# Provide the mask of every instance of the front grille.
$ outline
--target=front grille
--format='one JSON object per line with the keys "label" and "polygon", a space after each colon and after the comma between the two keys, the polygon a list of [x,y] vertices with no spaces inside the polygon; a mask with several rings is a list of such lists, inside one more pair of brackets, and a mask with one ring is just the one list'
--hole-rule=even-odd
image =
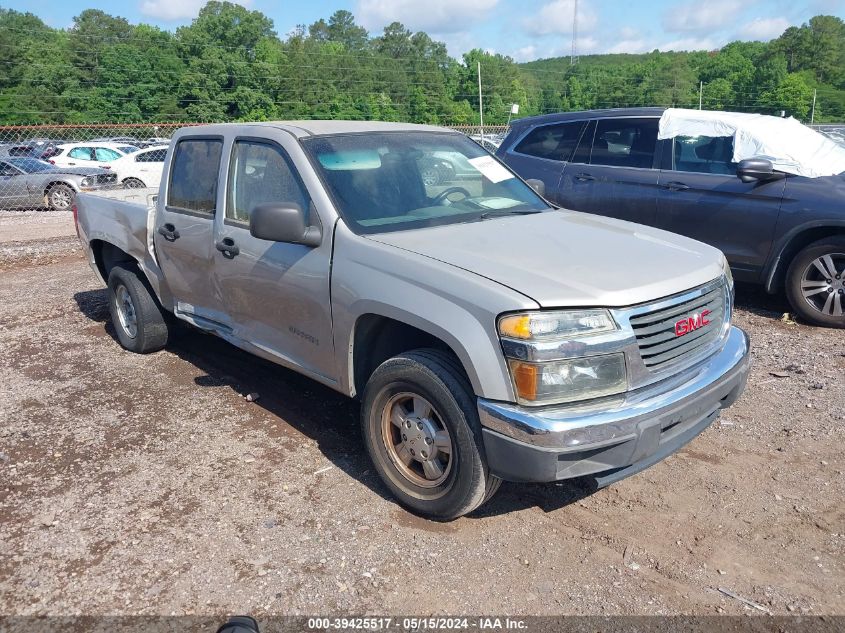
{"label": "front grille", "polygon": [[[680,297],[676,303],[661,302],[661,308],[638,313],[630,318],[630,323],[634,331],[642,361],[649,370],[653,371],[690,360],[694,357],[705,354],[709,349],[721,336],[727,313],[728,293],[726,285],[722,282],[717,286],[694,298]],[[695,315],[700,315],[705,310],[711,311],[705,316],[710,322],[695,329]],[[680,331],[689,330],[685,333],[679,336],[676,329],[677,324],[686,321],[679,327]]]}
{"label": "front grille", "polygon": [[97,184],[103,185],[112,184],[116,182],[117,177],[115,173],[108,174],[100,174],[96,176],[96,180]]}

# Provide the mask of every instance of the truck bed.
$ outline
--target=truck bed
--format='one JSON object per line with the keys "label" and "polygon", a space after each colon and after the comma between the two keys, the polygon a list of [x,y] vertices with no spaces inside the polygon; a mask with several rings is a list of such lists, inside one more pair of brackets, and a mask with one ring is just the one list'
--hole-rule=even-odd
{"label": "truck bed", "polygon": [[105,244],[109,244],[126,253],[138,262],[152,283],[161,278],[154,250],[153,240],[155,216],[155,201],[158,194],[157,188],[111,190],[79,194],[76,199],[78,228],[82,243],[92,264],[94,260],[92,249],[88,245],[97,240]]}

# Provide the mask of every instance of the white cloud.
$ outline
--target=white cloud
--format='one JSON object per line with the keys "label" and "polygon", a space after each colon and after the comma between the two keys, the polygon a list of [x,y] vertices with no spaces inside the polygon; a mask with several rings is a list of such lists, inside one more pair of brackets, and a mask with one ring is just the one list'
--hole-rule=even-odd
{"label": "white cloud", "polygon": [[[172,21],[195,18],[198,14],[201,8],[206,4],[208,0],[143,0],[140,5],[140,12],[144,15],[156,19],[164,21]],[[252,0],[231,0],[244,6],[251,6]]]}
{"label": "white cloud", "polygon": [[359,23],[371,31],[379,31],[386,25],[395,21],[400,22],[410,29],[438,33],[453,33],[466,30],[469,24],[476,23],[487,19],[500,0],[358,0],[354,13]]}
{"label": "white cloud", "polygon": [[612,53],[641,53],[653,50],[645,39],[624,39],[619,41],[605,51],[603,52]]}
{"label": "white cloud", "polygon": [[532,61],[538,58],[537,46],[533,45],[530,45],[517,49],[512,55],[515,61],[520,62]]}
{"label": "white cloud", "polygon": [[661,51],[687,51],[702,50],[711,51],[720,48],[720,44],[708,37],[699,38],[693,37],[679,39],[653,48],[655,48]]}
{"label": "white cloud", "polygon": [[[574,11],[574,0],[554,0],[541,7],[535,16],[523,19],[523,26],[527,32],[533,35],[566,34],[572,34]],[[597,24],[597,15],[589,4],[581,2],[578,7],[578,17],[577,24],[579,33],[589,33]]]}
{"label": "white cloud", "polygon": [[619,35],[622,40],[632,40],[638,38],[640,34],[637,29],[629,26],[624,26],[619,30]]}
{"label": "white cloud", "polygon": [[711,0],[704,2],[697,0],[692,0],[679,5],[674,4],[664,13],[663,24],[667,31],[678,32],[689,32],[706,31],[723,28],[733,24],[738,14],[749,4],[735,0]]}
{"label": "white cloud", "polygon": [[747,39],[763,41],[767,41],[778,37],[790,26],[790,22],[786,18],[780,17],[772,18],[756,18],[742,27],[739,32],[742,39]]}
{"label": "white cloud", "polygon": [[649,47],[649,43],[638,29],[628,26],[624,26],[618,30],[617,36],[612,40],[614,43],[608,47],[606,42],[605,49],[600,52],[606,53],[641,53],[654,49]]}

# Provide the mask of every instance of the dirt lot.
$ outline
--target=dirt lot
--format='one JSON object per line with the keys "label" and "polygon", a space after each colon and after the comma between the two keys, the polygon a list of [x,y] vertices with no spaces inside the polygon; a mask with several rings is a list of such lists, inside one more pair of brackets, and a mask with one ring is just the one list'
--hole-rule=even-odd
{"label": "dirt lot", "polygon": [[[775,613],[845,614],[845,333],[782,322],[783,305],[742,287],[736,319],[752,336],[754,367],[746,395],[713,426],[681,452],[641,474],[592,495],[576,484],[533,486],[505,484],[497,497],[477,514],[448,524],[429,523],[394,506],[369,464],[358,435],[357,405],[306,379],[249,356],[211,337],[191,332],[165,352],[143,357],[124,352],[112,338],[105,295],[76,249],[68,215],[0,212],[0,370],[0,614],[205,614],[233,612],[305,614],[361,613],[664,614],[760,613],[717,590],[723,587]],[[252,404],[243,397],[252,391],[262,396]]]}

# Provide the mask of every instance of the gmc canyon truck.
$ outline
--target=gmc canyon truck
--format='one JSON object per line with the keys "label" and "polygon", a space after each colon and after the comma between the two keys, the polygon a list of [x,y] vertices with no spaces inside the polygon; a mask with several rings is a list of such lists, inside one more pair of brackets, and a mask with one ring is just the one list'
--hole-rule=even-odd
{"label": "gmc canyon truck", "polygon": [[[502,480],[542,483],[590,475],[598,487],[608,485],[658,462],[702,432],[744,389],[749,365],[747,336],[731,323],[733,283],[725,257],[713,247],[654,228],[554,207],[500,162],[461,133],[430,126],[371,122],[297,121],[188,127],[177,132],[168,150],[160,189],[79,195],[76,226],[93,270],[107,284],[116,336],[125,349],[143,354],[164,348],[179,322],[186,322],[251,353],[297,371],[361,402],[361,423],[365,446],[383,482],[406,508],[435,519],[450,520],[472,511],[495,493]],[[423,174],[446,155],[472,166],[450,181],[426,184]]]}

